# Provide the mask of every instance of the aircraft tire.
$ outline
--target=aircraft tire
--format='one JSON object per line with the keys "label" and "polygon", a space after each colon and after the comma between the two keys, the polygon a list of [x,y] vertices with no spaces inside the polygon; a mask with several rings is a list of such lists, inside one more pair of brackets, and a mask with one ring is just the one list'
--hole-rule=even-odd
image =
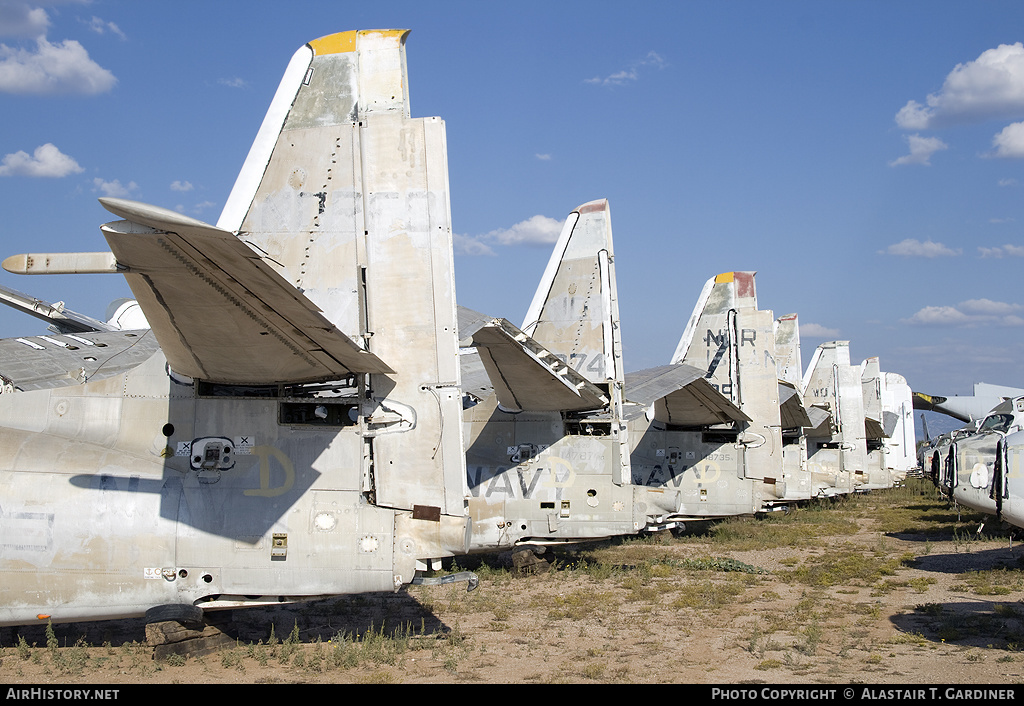
{"label": "aircraft tire", "polygon": [[171,621],[175,621],[184,624],[194,624],[203,622],[203,612],[201,608],[190,604],[166,604],[153,607],[147,610],[145,616],[146,623],[151,623]]}

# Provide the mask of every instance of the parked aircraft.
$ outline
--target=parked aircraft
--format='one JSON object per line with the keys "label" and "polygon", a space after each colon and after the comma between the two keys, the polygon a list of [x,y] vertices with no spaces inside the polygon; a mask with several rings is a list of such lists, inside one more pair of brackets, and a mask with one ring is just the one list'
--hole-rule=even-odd
{"label": "parked aircraft", "polygon": [[1024,431],[1012,431],[1003,438],[1001,464],[1005,472],[998,478],[994,480],[991,495],[995,505],[995,515],[1013,526],[1024,528],[1024,469]]}
{"label": "parked aircraft", "polygon": [[[1020,466],[1010,465],[1010,458],[1016,464],[1019,459],[1019,449],[1010,454],[1006,438],[1024,429],[1024,396],[1018,396],[1000,403],[981,421],[975,432],[952,440],[948,454],[951,496],[958,503],[983,513],[1001,515],[1004,502],[1010,497],[1008,490],[1017,483],[1007,481],[1020,475]],[[1016,496],[1015,501],[1022,502],[1024,497]]]}
{"label": "parked aircraft", "polygon": [[819,344],[804,376],[803,383],[804,400],[807,404],[818,406],[829,414],[829,418],[817,426],[807,430],[807,455],[812,477],[823,480],[827,485],[831,494],[849,493],[862,484],[867,452],[865,422],[859,369],[850,364],[849,341],[835,341]]}
{"label": "parked aircraft", "polygon": [[[753,272],[728,272],[707,280],[671,361],[675,365],[690,366],[741,413],[724,408],[718,415],[706,418],[682,419],[655,415],[631,420],[632,462],[635,481],[655,486],[680,488],[684,496],[679,520],[698,519],[758,513],[801,495],[799,487],[790,496],[784,469],[779,375],[775,355],[774,319],[770,311],[758,310]],[[627,377],[627,396],[634,385]]]}
{"label": "parked aircraft", "polygon": [[521,329],[502,319],[493,319],[461,308],[460,334],[464,343],[465,390],[477,403],[465,410],[466,450],[473,551],[485,551],[521,545],[541,545],[633,534],[679,510],[679,491],[632,484],[624,411],[622,354],[609,203],[601,199],[578,207],[568,216]]}
{"label": "parked aircraft", "polygon": [[983,383],[974,383],[974,395],[956,396],[937,396],[914,392],[913,397],[913,405],[915,409],[942,413],[964,422],[970,422],[984,418],[998,403],[1013,397],[1024,395],[1024,389]]}
{"label": "parked aircraft", "polygon": [[[417,570],[469,548],[445,133],[442,119],[409,117],[404,30],[343,32],[311,41],[294,54],[216,227],[165,209],[114,198],[100,202],[121,219],[101,226],[111,253],[19,256],[5,261],[5,268],[27,274],[94,272],[123,273],[152,328],[141,331],[70,330],[0,343],[0,370],[5,376],[0,416],[0,625],[127,617],[196,618],[203,609],[357,592],[392,590],[416,580]],[[113,357],[148,351],[109,375]],[[49,366],[45,375],[31,374],[32,360]],[[50,322],[70,318],[53,305]]]}
{"label": "parked aircraft", "polygon": [[829,485],[820,478],[814,478],[807,461],[807,438],[804,430],[818,426],[828,419],[828,413],[819,408],[805,404],[802,392],[802,357],[800,343],[798,315],[794,313],[779,317],[775,322],[775,354],[778,370],[783,449],[783,464],[788,498],[800,500],[829,495]]}
{"label": "parked aircraft", "polygon": [[916,451],[916,434],[913,417],[912,391],[905,378],[897,373],[883,372],[881,378],[881,392],[883,423],[886,434],[883,443],[883,454],[884,466],[889,472],[893,483],[900,483],[904,481],[908,473],[920,467]]}

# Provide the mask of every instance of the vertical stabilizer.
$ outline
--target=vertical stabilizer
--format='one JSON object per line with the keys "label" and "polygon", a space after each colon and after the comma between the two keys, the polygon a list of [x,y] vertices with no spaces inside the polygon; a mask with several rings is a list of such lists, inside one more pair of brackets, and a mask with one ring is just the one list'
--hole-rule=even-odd
{"label": "vertical stabilizer", "polygon": [[748,332],[744,338],[738,319],[740,310],[751,312],[758,310],[753,272],[728,272],[709,279],[704,287],[672,359],[673,364],[684,363],[706,371],[706,378],[723,394],[739,404],[739,365],[740,349],[746,345],[756,345]]}
{"label": "vertical stabilizer", "polygon": [[728,272],[710,279],[705,286],[678,346],[672,362],[686,364],[705,371],[705,378],[720,392],[751,418],[737,441],[745,457],[744,473],[747,478],[764,479],[765,499],[781,499],[784,495],[779,388],[775,346],[774,319],[771,310],[758,310],[754,272]]}
{"label": "vertical stabilizer", "polygon": [[852,490],[850,474],[863,474],[867,461],[865,419],[859,366],[855,367],[850,364],[849,341],[835,341],[821,344],[815,352],[804,378],[804,403],[825,408],[831,415],[831,424],[820,430],[815,430],[808,440],[808,460],[814,472],[818,467],[828,473],[847,474],[837,477],[835,485],[843,490]]}
{"label": "vertical stabilizer", "polygon": [[410,118],[405,46],[408,30],[349,31],[312,40],[294,55],[218,223],[222,228],[234,231],[321,310],[340,330],[382,359],[390,357],[396,375],[372,381],[367,419],[372,431],[376,503],[405,510],[423,504],[462,515],[464,467],[461,432],[461,408],[445,125],[440,118]]}
{"label": "vertical stabilizer", "polygon": [[527,314],[522,329],[590,381],[596,383],[616,383],[620,388],[623,380],[621,344],[609,205],[607,200],[596,200],[578,207],[567,218]]}
{"label": "vertical stabilizer", "polygon": [[[885,443],[885,459],[886,467],[893,472],[895,480],[902,480],[908,472],[918,466],[916,454],[916,433],[913,416],[912,392],[905,378],[897,373],[882,372],[882,404],[883,418],[887,425],[888,437]],[[925,424],[924,431],[927,440],[927,428]]]}
{"label": "vertical stabilizer", "polygon": [[798,315],[794,313],[780,317],[775,322],[776,357],[779,379],[792,384],[800,388],[803,368],[801,356]]}

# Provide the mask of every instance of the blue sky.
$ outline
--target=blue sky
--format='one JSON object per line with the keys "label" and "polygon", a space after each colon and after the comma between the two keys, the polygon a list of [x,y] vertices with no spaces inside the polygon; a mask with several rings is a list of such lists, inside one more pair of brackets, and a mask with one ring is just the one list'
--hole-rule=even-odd
{"label": "blue sky", "polygon": [[[804,364],[823,340],[849,340],[855,361],[879,355],[883,370],[902,373],[914,389],[937,394],[969,394],[975,381],[1024,386],[1024,294],[1019,283],[1024,250],[1024,9],[1020,2],[799,1],[567,2],[180,2],[0,0],[0,253],[106,250],[98,225],[113,218],[95,201],[106,193],[145,201],[215,222],[292,52],[311,38],[349,29],[410,28],[407,47],[412,115],[444,117],[447,125],[458,300],[467,306],[520,324],[565,215],[584,201],[610,199],[626,364],[629,371],[668,362],[705,280],[723,271],[756,269],[760,307],[801,316]],[[0,273],[1,283],[100,318],[110,300],[131,294],[119,276],[24,277]],[[0,336],[41,333],[35,319],[0,310]]]}

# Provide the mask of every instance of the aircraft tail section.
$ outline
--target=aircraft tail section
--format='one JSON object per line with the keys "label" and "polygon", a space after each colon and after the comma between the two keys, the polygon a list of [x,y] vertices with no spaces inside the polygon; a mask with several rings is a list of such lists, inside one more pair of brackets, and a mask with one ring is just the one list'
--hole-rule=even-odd
{"label": "aircraft tail section", "polygon": [[812,457],[817,449],[822,449],[836,458],[826,462],[843,473],[863,474],[867,464],[866,433],[864,408],[860,369],[850,364],[849,341],[835,341],[821,344],[815,352],[804,378],[804,398],[806,403],[826,409],[831,415],[831,423],[809,433],[808,452],[809,462],[814,463]]}
{"label": "aircraft tail section", "polygon": [[737,401],[736,392],[739,376],[739,350],[743,343],[737,317],[740,310],[756,311],[757,303],[753,272],[728,272],[709,279],[705,285],[678,345],[671,362],[687,364],[706,371],[706,377],[725,395]]}
{"label": "aircraft tail section", "polygon": [[525,319],[522,330],[561,359],[574,370],[593,383],[616,383],[620,389],[624,380],[609,204],[606,200],[595,200],[582,205],[573,211],[566,221]]}
{"label": "aircraft tail section", "polygon": [[798,387],[800,386],[803,369],[801,355],[798,315],[794,313],[779,317],[775,322],[775,333],[776,355],[779,379]]}
{"label": "aircraft tail section", "polygon": [[882,387],[883,383],[879,360],[876,356],[862,361],[861,368],[861,382],[865,419],[866,430],[869,438],[877,439],[889,436],[885,429],[882,404]]}

